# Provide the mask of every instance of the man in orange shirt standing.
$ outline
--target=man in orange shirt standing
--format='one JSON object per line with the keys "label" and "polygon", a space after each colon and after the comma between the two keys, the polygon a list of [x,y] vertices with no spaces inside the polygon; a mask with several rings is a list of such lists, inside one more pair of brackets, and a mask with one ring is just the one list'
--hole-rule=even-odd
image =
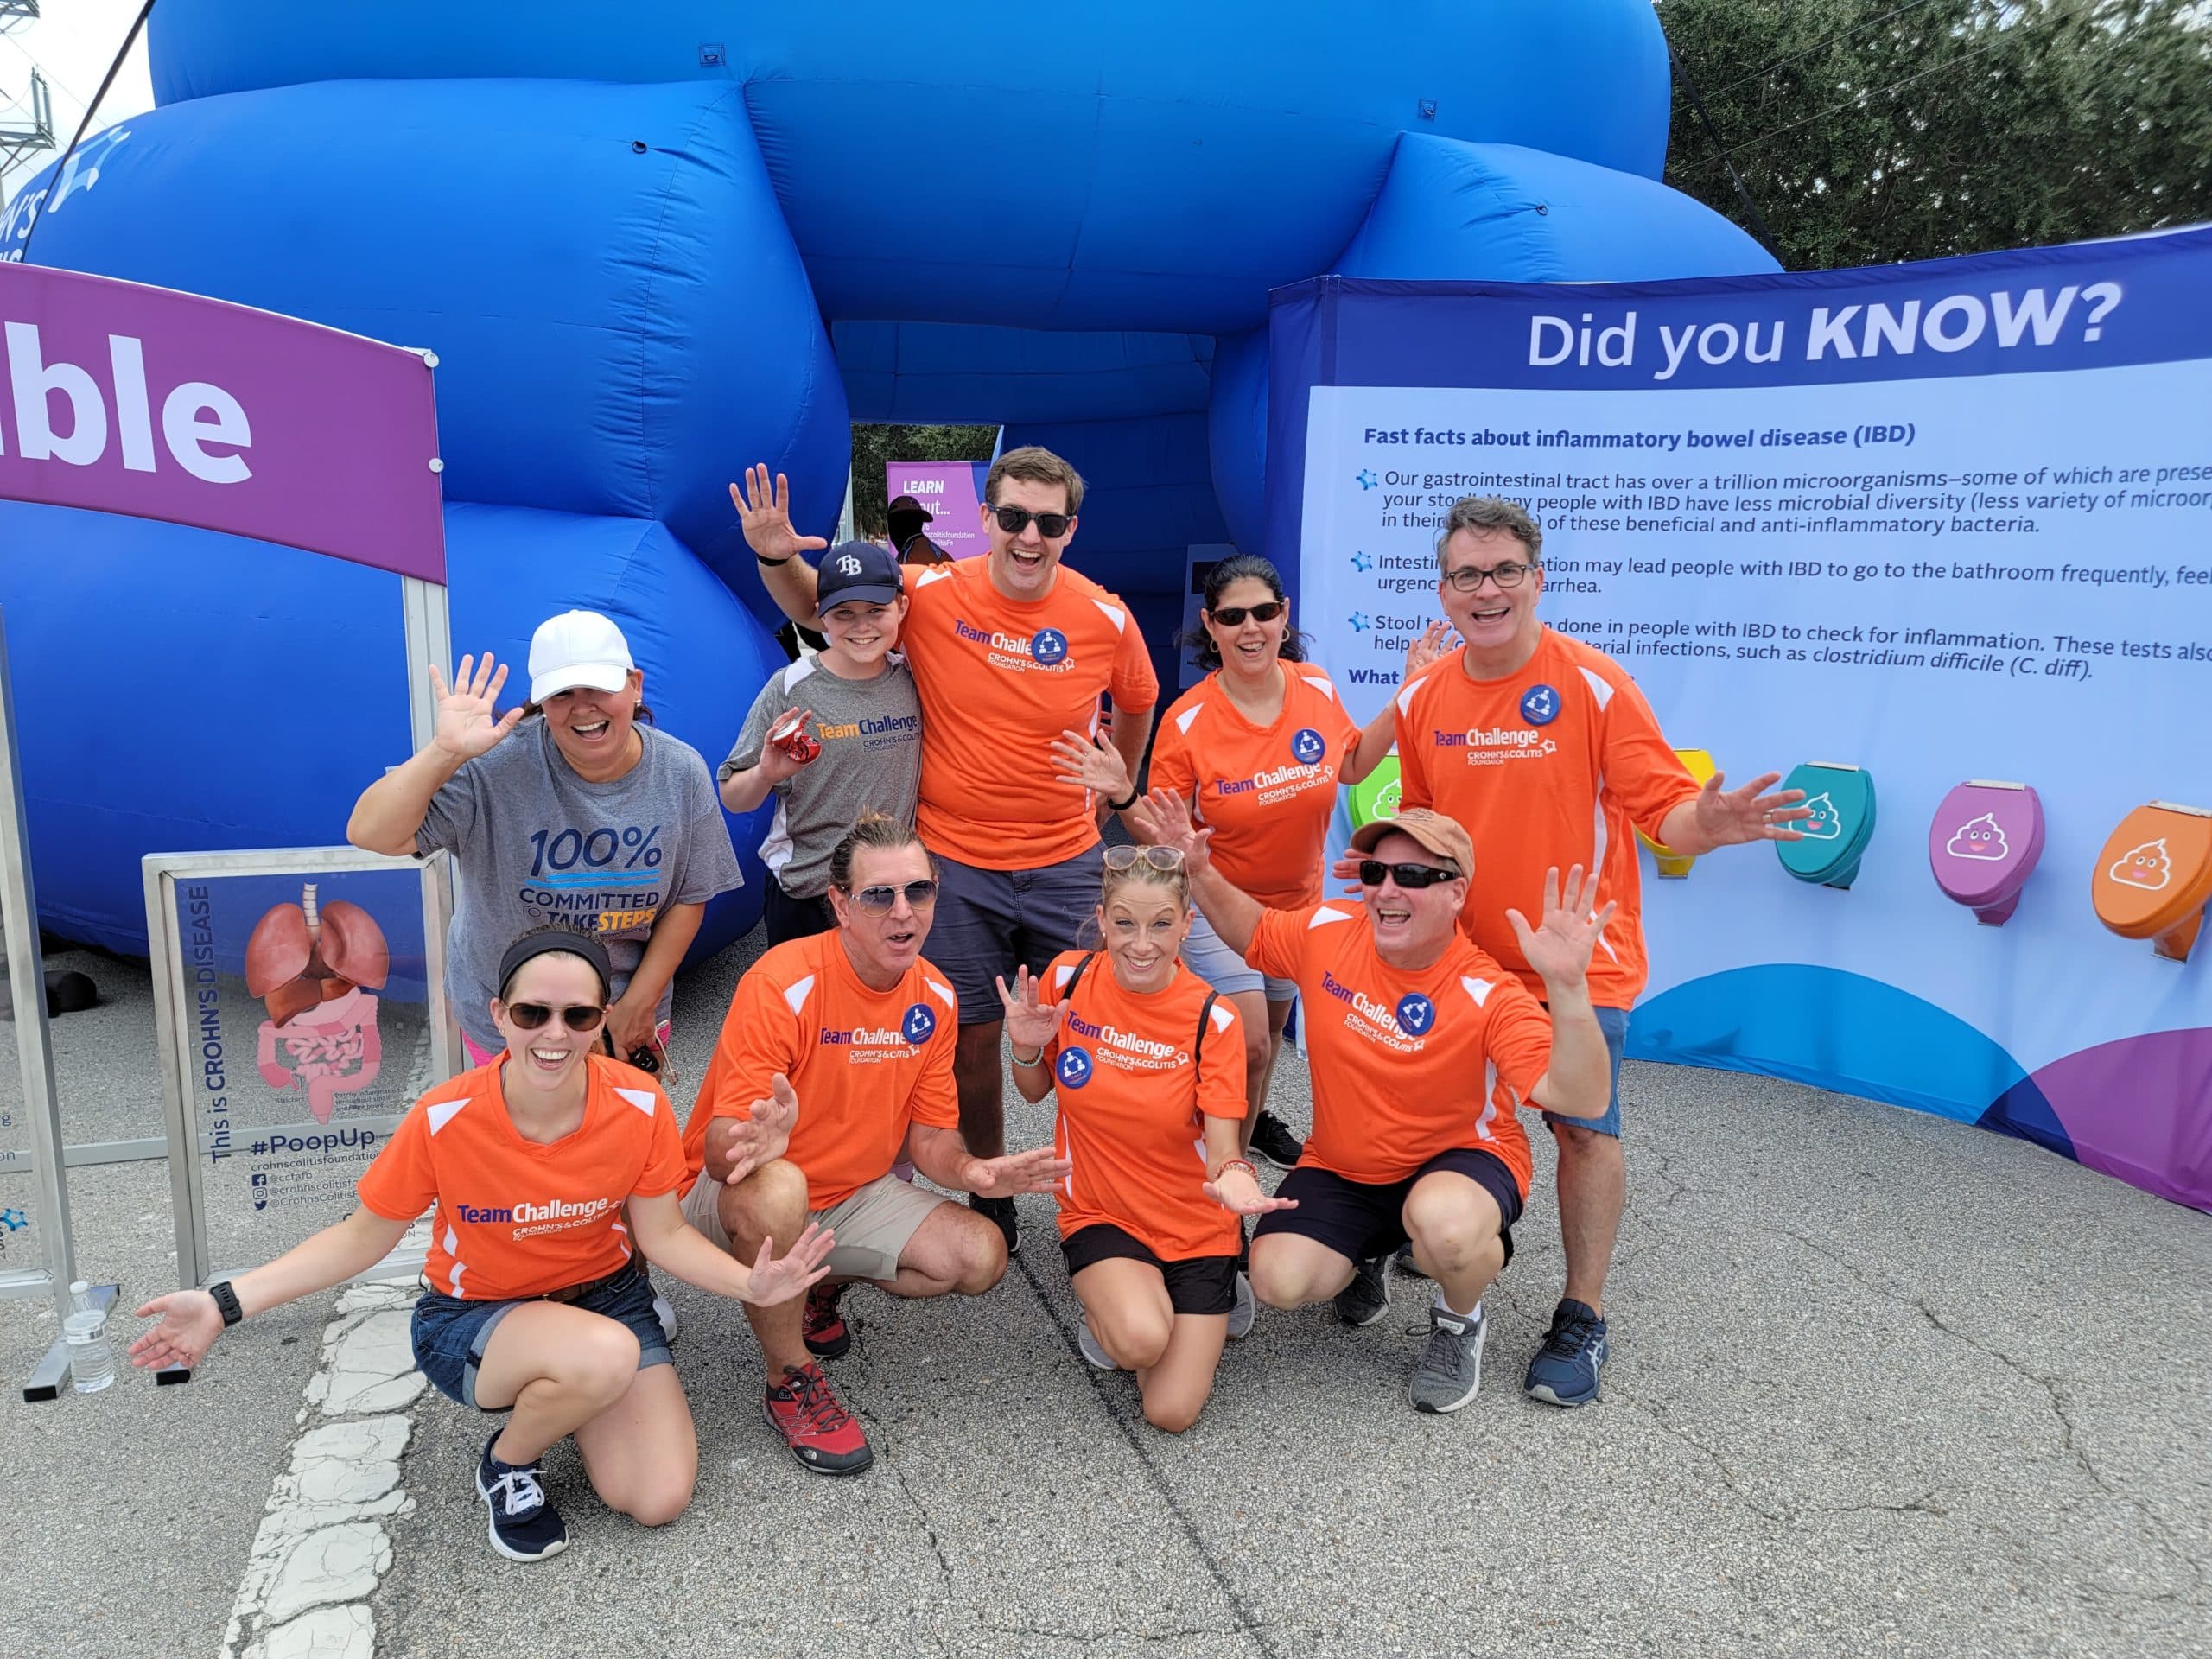
{"label": "man in orange shirt standing", "polygon": [[845,1284],[862,1278],[903,1299],[982,1294],[1000,1281],[1007,1262],[1001,1238],[989,1221],[890,1173],[902,1156],[940,1187],[994,1196],[1050,1190],[1071,1166],[1047,1147],[1009,1156],[976,1157],[959,1134],[953,1079],[955,996],[921,950],[938,899],[937,872],[911,826],[869,811],[831,853],[829,894],[838,927],[768,950],[741,978],[683,1136],[690,1174],[683,1211],[696,1230],[743,1262],[755,1260],[764,1238],[798,1239],[810,1215],[835,1236],[825,1280],[798,1303],[746,1311],[768,1365],[764,1412],[802,1466],[823,1474],[855,1474],[873,1462],[866,1435],[838,1400],[817,1360],[842,1356],[852,1341],[838,1306]]}
{"label": "man in orange shirt standing", "polygon": [[1590,991],[1611,1054],[1612,1097],[1594,1122],[1547,1117],[1557,1144],[1559,1205],[1568,1279],[1549,1331],[1524,1380],[1532,1397],[1567,1407],[1595,1400],[1609,1347],[1601,1294],[1625,1198],[1618,1079],[1631,1007],[1648,980],[1635,830],[1687,857],[1751,841],[1797,839],[1802,791],[1767,792],[1781,776],[1770,772],[1732,791],[1718,772],[1700,788],[1670,747],[1632,677],[1607,653],[1546,626],[1535,613],[1543,586],[1541,530],[1519,505],[1496,498],[1468,497],[1453,505],[1438,539],[1440,604],[1464,643],[1399,694],[1395,721],[1404,807],[1432,807],[1466,827],[1478,861],[1484,899],[1462,915],[1468,937],[1541,997],[1545,988],[1504,919],[1504,905],[1535,901],[1548,867],[1577,861],[1596,874],[1595,900],[1615,907],[1589,968]]}
{"label": "man in orange shirt standing", "polygon": [[[1101,887],[1099,808],[1128,809],[1135,797],[1103,804],[1079,783],[1067,783],[1052,746],[1067,732],[1098,737],[1102,692],[1113,697],[1110,741],[1133,779],[1147,743],[1158,681],[1136,621],[1119,598],[1060,562],[1077,530],[1084,480],[1063,458],[1029,446],[1001,455],[988,473],[982,510],[988,554],[911,572],[901,640],[922,703],[921,772],[916,825],[943,867],[934,942],[960,1004],[956,1066],[962,1136],[979,1157],[1003,1150],[1002,1012],[995,982],[1024,966],[1039,975],[1058,954],[1078,947],[1077,931],[1094,912]],[[795,620],[816,616],[817,576],[799,554],[827,545],[791,525],[786,481],[757,465],[731,493],[771,597]],[[971,1205],[999,1225],[1009,1253],[1019,1246],[1013,1200],[977,1195]]]}
{"label": "man in orange shirt standing", "polygon": [[1596,907],[1580,869],[1546,875],[1538,926],[1510,910],[1504,918],[1545,990],[1549,1012],[1459,931],[1475,860],[1465,830],[1446,816],[1420,809],[1363,826],[1351,840],[1365,901],[1266,909],[1218,873],[1181,797],[1155,790],[1132,813],[1147,838],[1182,852],[1193,897],[1224,944],[1261,972],[1294,981],[1302,1001],[1313,1085],[1313,1132],[1275,1196],[1296,1205],[1263,1216],[1254,1231],[1249,1277],[1257,1300],[1287,1309],[1331,1297],[1347,1325],[1370,1325],[1386,1312],[1389,1262],[1402,1243],[1436,1286],[1427,1342],[1408,1384],[1412,1405],[1424,1413],[1455,1412],[1477,1393],[1485,1328],[1481,1297],[1512,1253],[1510,1229],[1527,1196],[1532,1158],[1515,1110],[1524,1103],[1580,1118],[1605,1111],[1610,1060],[1585,979],[1594,942],[1613,912]]}

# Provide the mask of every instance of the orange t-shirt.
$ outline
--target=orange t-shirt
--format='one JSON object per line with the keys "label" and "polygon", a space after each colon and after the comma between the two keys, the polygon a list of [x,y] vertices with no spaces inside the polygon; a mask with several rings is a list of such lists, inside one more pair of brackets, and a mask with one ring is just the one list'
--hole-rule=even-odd
{"label": "orange t-shirt", "polygon": [[888,991],[870,990],[855,974],[837,932],[832,931],[779,944],[762,956],[741,979],[684,1133],[682,1147],[694,1180],[704,1166],[706,1129],[715,1117],[750,1118],[752,1102],[767,1096],[774,1074],[786,1075],[800,1104],[785,1155],[806,1173],[810,1210],[827,1209],[887,1173],[900,1154],[911,1122],[950,1129],[959,1123],[953,1064],[957,1027],[956,995],[942,973],[923,958]]}
{"label": "orange t-shirt", "polygon": [[[1240,1220],[1203,1192],[1207,1165],[1203,1117],[1242,1118],[1246,1115],[1244,1041],[1236,1009],[1223,997],[1207,1007],[1208,985],[1180,963],[1166,988],[1150,994],[1131,993],[1118,985],[1108,954],[1100,950],[1076,983],[1071,1006],[1049,1049],[1058,1108],[1056,1148],[1074,1165],[1057,1194],[1060,1236],[1098,1223],[1119,1226],[1166,1262],[1236,1254],[1242,1239]],[[1085,953],[1067,951],[1047,969],[1048,995],[1062,998]],[[1208,1027],[1202,1046],[1197,1043],[1202,1009]]]}
{"label": "orange t-shirt", "polygon": [[1051,592],[1035,602],[1008,600],[990,583],[984,557],[973,557],[910,573],[910,612],[899,632],[925,714],[916,828],[934,852],[979,868],[1006,870],[1037,868],[1074,857],[1097,842],[1093,795],[1058,783],[1051,745],[1064,730],[1096,733],[1101,692],[1111,692],[1116,709],[1147,714],[1158,700],[1158,682],[1136,621],[1119,598],[1062,563]]}
{"label": "orange t-shirt", "polygon": [[1477,861],[1462,925],[1474,943],[1541,995],[1541,979],[1529,969],[1503,914],[1511,906],[1533,921],[1540,915],[1546,870],[1597,867],[1601,879],[1595,903],[1619,905],[1594,951],[1587,980],[1596,1006],[1629,1009],[1649,980],[1649,967],[1640,918],[1640,873],[1634,830],[1653,836],[1673,808],[1697,796],[1700,786],[1669,746],[1654,714],[1628,673],[1607,654],[1545,626],[1535,654],[1517,673],[1495,681],[1471,680],[1456,652],[1399,693],[1395,721],[1404,807],[1427,806],[1459,821],[1471,837]]}
{"label": "orange t-shirt", "polygon": [[1208,848],[1212,863],[1231,884],[1267,906],[1288,908],[1319,901],[1323,893],[1322,851],[1341,772],[1359,741],[1360,729],[1345,712],[1325,671],[1313,664],[1283,663],[1286,682],[1282,707],[1274,722],[1261,728],[1244,716],[1221,688],[1218,673],[1211,674],[1179,700],[1162,720],[1154,741],[1149,782],[1196,802],[1196,817],[1214,830]]}
{"label": "orange t-shirt", "polygon": [[1507,1165],[1524,1198],[1532,1175],[1529,1144],[1514,1114],[1548,1067],[1553,1026],[1543,1007],[1497,964],[1458,935],[1436,963],[1417,971],[1392,967],[1379,957],[1363,906],[1349,902],[1264,912],[1245,958],[1262,974],[1296,980],[1300,988],[1312,1078],[1313,1128],[1299,1162],[1376,1185],[1406,1179],[1438,1153],[1463,1147],[1490,1151]]}
{"label": "orange t-shirt", "polygon": [[423,1096],[356,1185],[365,1207],[390,1221],[412,1220],[436,1203],[427,1276],[438,1292],[471,1300],[520,1300],[608,1275],[631,1260],[632,1250],[622,1206],[628,1198],[674,1193],[684,1185],[685,1164],[671,1105],[652,1077],[609,1056],[588,1055],[585,1115],[577,1130],[549,1145],[529,1141],[518,1132],[507,1111],[499,1079],[504,1057],[454,1077]]}

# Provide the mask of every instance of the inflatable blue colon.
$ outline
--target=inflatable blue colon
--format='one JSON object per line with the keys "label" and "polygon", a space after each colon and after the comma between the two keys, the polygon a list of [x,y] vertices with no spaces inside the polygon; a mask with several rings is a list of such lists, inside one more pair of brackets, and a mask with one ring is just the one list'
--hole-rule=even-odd
{"label": "inflatable blue colon", "polygon": [[[32,201],[43,203],[29,257],[237,300],[436,352],[455,648],[520,652],[537,620],[573,604],[609,610],[632,632],[663,725],[715,756],[777,656],[725,485],[754,458],[789,473],[800,521],[826,531],[842,499],[849,420],[985,422],[1061,450],[1093,480],[1073,562],[1130,598],[1166,670],[1189,543],[1261,544],[1268,289],[1327,271],[1379,277],[1616,280],[1772,269],[1767,256],[1721,218],[1659,185],[1670,97],[1664,44],[1648,0],[1515,0],[1376,7],[1087,0],[1046,14],[998,1],[939,8],[667,0],[621,13],[576,0],[336,8],[280,0],[164,0],[149,25],[157,107],[30,185],[0,230],[0,257],[20,257]],[[16,654],[41,911],[59,931],[125,949],[144,948],[137,860],[145,851],[336,841],[354,794],[406,744],[396,599],[386,577],[202,532],[0,504],[0,588]],[[757,830],[735,828],[754,887],[721,912],[704,942],[718,945],[758,913]],[[293,764],[255,764],[256,745],[290,742]]]}

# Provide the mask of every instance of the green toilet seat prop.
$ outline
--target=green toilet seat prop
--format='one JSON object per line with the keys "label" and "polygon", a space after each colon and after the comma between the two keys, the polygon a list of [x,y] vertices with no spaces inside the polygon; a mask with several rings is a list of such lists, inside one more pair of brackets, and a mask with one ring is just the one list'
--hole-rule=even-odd
{"label": "green toilet seat prop", "polygon": [[1876,823],[1876,798],[1871,773],[1860,767],[1839,763],[1808,762],[1795,767],[1783,784],[1785,789],[1803,790],[1811,817],[1796,823],[1803,839],[1775,842],[1777,853],[1785,871],[1800,880],[1847,890],[1859,873],[1861,856],[1872,836]]}
{"label": "green toilet seat prop", "polygon": [[1402,796],[1399,758],[1395,753],[1386,756],[1364,779],[1349,788],[1348,811],[1354,830],[1371,822],[1396,817]]}

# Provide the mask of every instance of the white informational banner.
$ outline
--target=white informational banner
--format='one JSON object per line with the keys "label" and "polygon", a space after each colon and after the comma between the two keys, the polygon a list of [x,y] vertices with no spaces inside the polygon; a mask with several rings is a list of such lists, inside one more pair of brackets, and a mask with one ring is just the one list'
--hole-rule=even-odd
{"label": "white informational banner", "polygon": [[[2194,915],[2212,878],[2188,815],[2130,817],[2151,801],[2212,806],[2212,233],[2198,233],[1878,270],[1610,287],[1325,283],[1276,306],[1276,383],[1305,412],[1299,500],[1273,504],[1299,524],[1300,615],[1357,718],[1372,715],[1396,683],[1406,639],[1437,615],[1436,528],[1462,495],[1508,496],[1544,527],[1544,620],[1614,655],[1637,679],[1675,746],[1707,749],[1733,781],[1814,761],[1860,767],[1879,807],[1850,889],[1796,879],[1766,847],[1710,855],[1683,880],[1643,880],[1652,972],[1630,1052],[1789,1076],[2022,1134],[2167,1196],[2212,1208],[2212,943],[2177,962],[2107,925],[2151,889]],[[2030,785],[2042,812],[2042,856],[2004,925],[1984,925],[1936,879],[1945,856],[1991,861],[2024,852],[1960,785],[1981,779]]]}

